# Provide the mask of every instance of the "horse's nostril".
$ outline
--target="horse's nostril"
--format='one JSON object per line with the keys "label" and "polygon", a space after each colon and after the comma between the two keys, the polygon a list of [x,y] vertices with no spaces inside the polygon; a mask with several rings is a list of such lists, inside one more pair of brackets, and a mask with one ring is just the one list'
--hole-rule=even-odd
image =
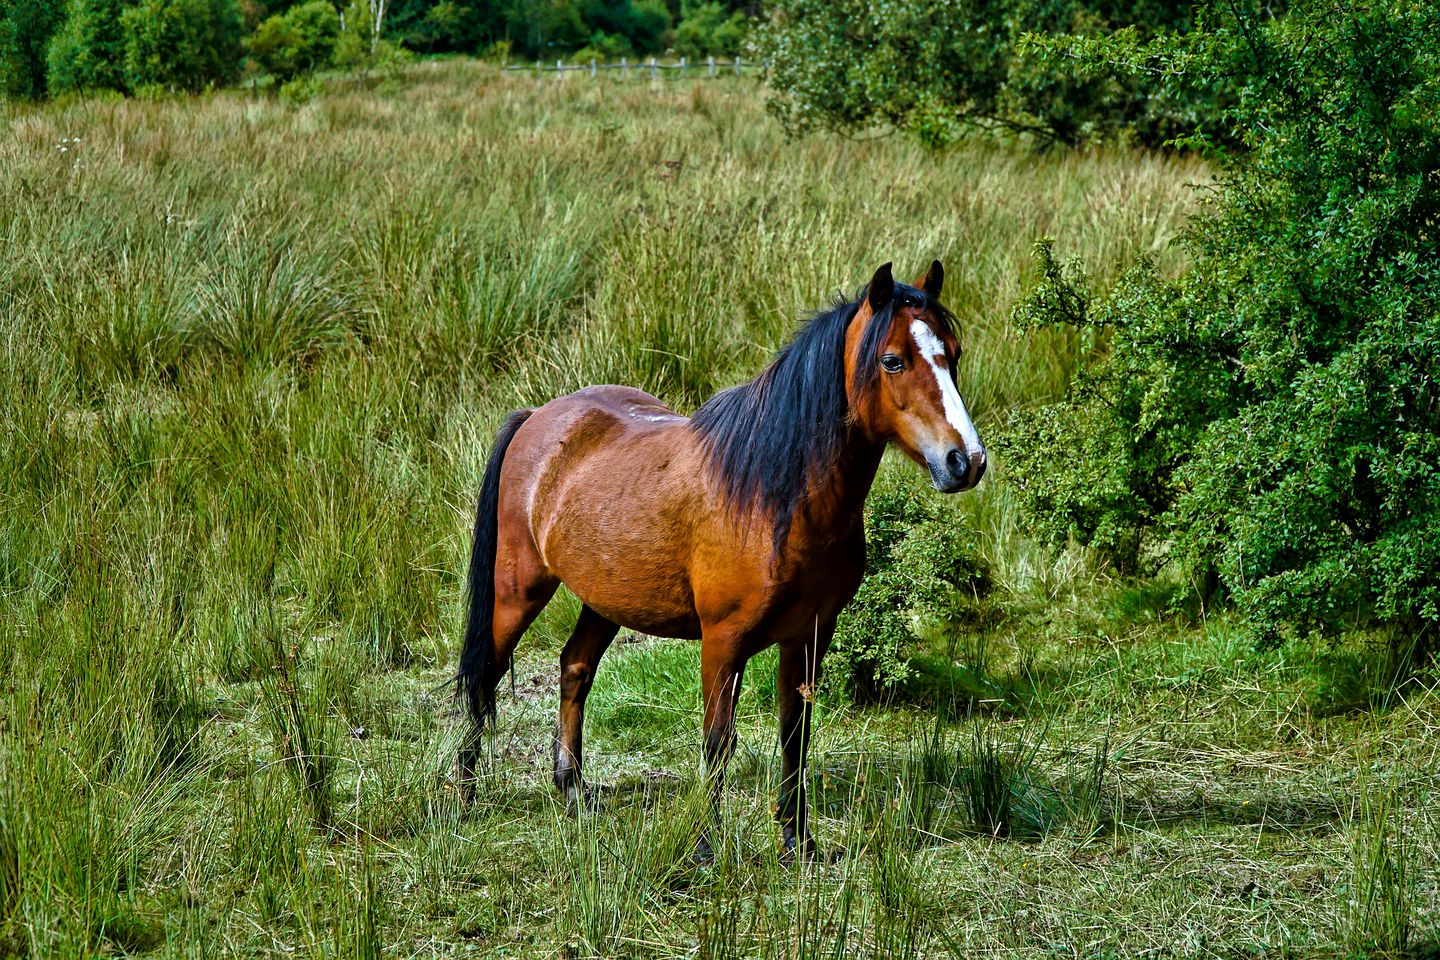
{"label": "horse's nostril", "polygon": [[946,465],[952,475],[963,477],[967,471],[968,465],[962,452],[958,449],[951,449],[946,456]]}

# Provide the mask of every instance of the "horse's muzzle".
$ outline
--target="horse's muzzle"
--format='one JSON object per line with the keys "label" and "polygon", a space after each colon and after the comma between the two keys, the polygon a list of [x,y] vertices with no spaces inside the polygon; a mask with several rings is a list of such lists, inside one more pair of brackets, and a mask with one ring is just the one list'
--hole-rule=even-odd
{"label": "horse's muzzle", "polygon": [[972,489],[978,484],[986,469],[986,456],[983,448],[968,456],[961,448],[951,448],[940,461],[926,459],[934,486],[943,493],[953,493]]}

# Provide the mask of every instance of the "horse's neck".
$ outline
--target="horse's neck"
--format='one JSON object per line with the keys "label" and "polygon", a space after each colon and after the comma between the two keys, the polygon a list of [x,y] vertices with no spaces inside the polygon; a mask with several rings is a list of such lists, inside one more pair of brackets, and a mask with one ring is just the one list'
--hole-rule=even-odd
{"label": "horse's neck", "polygon": [[874,481],[884,448],[863,437],[858,430],[847,430],[847,435],[833,467],[827,474],[815,479],[801,511],[805,521],[819,534],[842,535],[862,523],[864,502]]}

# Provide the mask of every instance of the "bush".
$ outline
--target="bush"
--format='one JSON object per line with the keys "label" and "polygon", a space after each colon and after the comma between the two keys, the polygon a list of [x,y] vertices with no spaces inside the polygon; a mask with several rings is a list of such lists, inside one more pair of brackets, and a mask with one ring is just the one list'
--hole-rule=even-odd
{"label": "bush", "polygon": [[25,98],[40,98],[46,94],[46,52],[53,33],[62,19],[63,5],[59,0],[0,0],[0,95]]}
{"label": "bush", "polygon": [[601,63],[613,62],[633,55],[634,51],[628,40],[622,36],[596,31],[587,46],[574,53],[570,59],[578,63],[585,63],[591,60]]}
{"label": "bush", "polygon": [[1078,144],[1126,132],[1149,144],[1194,131],[1197,124],[1214,125],[1223,91],[1190,86],[1178,100],[1163,81],[1137,80],[1112,73],[1086,72],[1062,58],[1043,63],[1019,48],[1026,32],[1104,33],[1112,24],[1133,25],[1139,36],[1161,29],[1185,30],[1190,20],[1188,5],[1139,0],[982,0],[966,3],[930,0],[776,0],[770,25],[761,32],[761,42],[771,60],[772,111],[793,136],[817,129],[850,132],[883,125],[907,131],[929,146],[943,146],[976,125],[1027,134],[1045,142]]}
{"label": "bush", "polygon": [[124,61],[125,39],[121,26],[124,5],[123,0],[71,0],[64,24],[52,39],[48,49],[47,62],[47,87],[51,95],[69,91],[101,90],[125,90]]}
{"label": "bush", "polygon": [[[1194,437],[1165,428],[1155,418],[1161,410],[1179,411],[1183,404],[1196,402],[1197,378],[1185,392],[1157,394],[1153,353],[1177,345],[1169,317],[1158,317],[1153,303],[1175,293],[1174,286],[1145,263],[1125,274],[1108,299],[1098,302],[1079,263],[1058,263],[1048,240],[1036,245],[1041,280],[1014,314],[1020,329],[1064,324],[1081,330],[1092,351],[1107,344],[1112,331],[1123,326],[1110,353],[1092,353],[1093,363],[1081,366],[1064,400],[1018,418],[997,442],[1033,527],[1051,542],[1062,543],[1071,537],[1098,550],[1121,575],[1153,574],[1171,534],[1162,518],[1174,499],[1173,469],[1190,453]],[[1212,384],[1207,399],[1216,400],[1224,385]]]}
{"label": "bush", "polygon": [[728,12],[720,2],[701,3],[689,11],[675,29],[675,51],[677,55],[692,58],[711,56],[734,57],[740,53],[746,36],[747,22],[743,12]]}
{"label": "bush", "polygon": [[126,38],[124,61],[126,86],[134,92],[149,88],[194,92],[233,81],[238,74],[241,50],[242,20],[235,0],[142,0],[122,13],[122,25]]}
{"label": "bush", "polygon": [[328,0],[311,0],[279,15],[273,16],[262,22],[246,43],[251,56],[269,73],[282,83],[329,65],[342,29],[339,14]]}
{"label": "bush", "polygon": [[1396,0],[1364,7],[1318,2],[1269,23],[1256,16],[1210,13],[1190,36],[1139,44],[1134,37],[1053,42],[1046,54],[1107,69],[1120,62],[1181,77],[1225,75],[1241,90],[1232,117],[1248,151],[1230,156],[1208,212],[1197,219],[1185,240],[1195,264],[1180,280],[1168,280],[1141,264],[1107,297],[1096,298],[1076,271],[1063,269],[1042,249],[1046,279],[1017,313],[1026,324],[1064,324],[1098,332],[1110,341],[1078,378],[1068,399],[1021,421],[1006,443],[1007,462],[1041,528],[1141,561],[1147,550],[1217,576],[1251,619],[1258,642],[1272,643],[1295,631],[1330,630],[1363,621],[1401,624],[1420,633],[1440,622],[1440,237],[1440,102],[1440,49],[1426,39],[1440,31],[1440,9]]}
{"label": "bush", "polygon": [[941,521],[922,498],[903,488],[882,484],[873,492],[866,506],[867,555],[866,576],[857,594],[840,616],[827,662],[827,675],[857,702],[873,702],[912,674],[907,653],[913,637],[912,622],[953,619],[975,586],[989,582],[985,567],[976,550],[972,532]]}

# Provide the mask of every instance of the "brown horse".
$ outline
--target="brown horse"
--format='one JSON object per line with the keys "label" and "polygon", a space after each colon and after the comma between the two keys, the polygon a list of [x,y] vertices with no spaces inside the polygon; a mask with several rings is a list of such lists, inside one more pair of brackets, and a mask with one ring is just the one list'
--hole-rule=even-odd
{"label": "brown horse", "polygon": [[[985,452],[956,387],[953,318],[939,303],[944,270],[937,260],[915,287],[895,282],[888,263],[878,269],[860,297],[815,315],[757,379],[714,396],[690,419],[644,392],[623,386],[594,386],[511,415],[499,431],[483,477],[469,571],[469,614],[457,683],[475,723],[457,762],[462,794],[470,794],[479,730],[494,711],[496,685],[511,665],[516,643],[562,582],[584,603],[560,660],[560,703],[554,754],[554,782],[572,805],[585,801],[580,773],[583,707],[600,659],[621,627],[658,636],[700,639],[705,758],[717,803],[723,771],[734,745],[734,718],[744,666],[757,652],[779,644],[778,690],[783,772],[777,815],[787,853],[813,854],[802,783],[811,722],[808,697],[841,610],[858,589],[866,559],[862,507],[888,442],[928,469],[935,487],[949,493],[975,487],[986,468]],[[701,836],[696,857],[710,856],[709,836]]]}

